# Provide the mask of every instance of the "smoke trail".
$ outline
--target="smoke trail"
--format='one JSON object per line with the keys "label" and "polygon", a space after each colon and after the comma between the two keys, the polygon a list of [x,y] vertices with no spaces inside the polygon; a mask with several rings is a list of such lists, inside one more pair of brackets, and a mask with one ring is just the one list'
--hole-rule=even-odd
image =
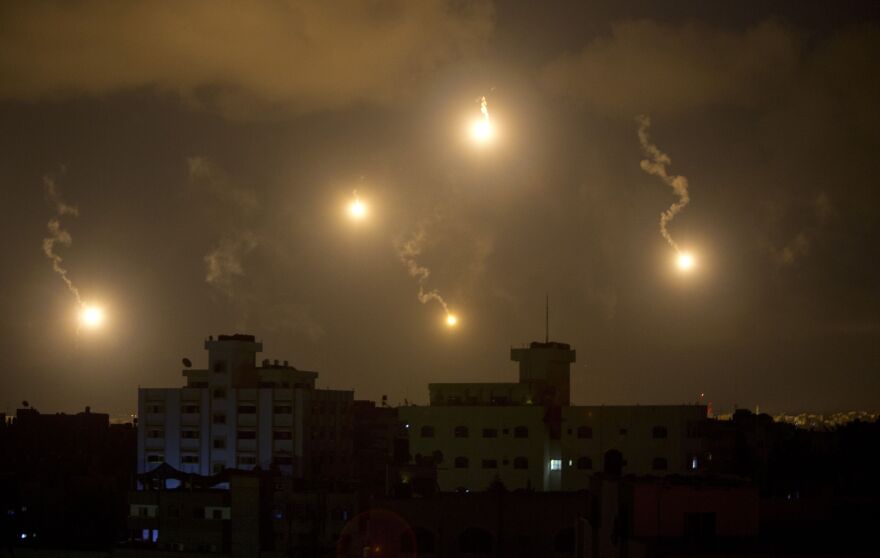
{"label": "smoke trail", "polygon": [[481,96],[481,112],[483,116],[483,120],[486,125],[490,124],[489,123],[489,116],[487,100],[485,96]]}
{"label": "smoke trail", "polygon": [[425,283],[430,275],[430,272],[428,268],[419,264],[416,259],[421,253],[425,238],[425,232],[423,227],[420,227],[413,237],[398,247],[398,256],[402,263],[405,265],[410,276],[416,279],[419,289],[418,294],[418,298],[421,303],[425,304],[432,300],[437,301],[448,315],[450,314],[447,302],[443,298],[436,289],[425,291]]}
{"label": "smoke trail", "polygon": [[84,306],[79,291],[68,276],[68,271],[62,266],[63,260],[55,251],[56,244],[70,246],[72,242],[72,236],[61,226],[60,217],[67,215],[78,216],[78,208],[64,203],[52,178],[45,176],[43,180],[46,192],[46,199],[55,208],[56,216],[50,219],[47,225],[50,236],[43,239],[42,244],[43,251],[52,263],[53,270],[60,275],[70,291],[72,292],[80,306]]}
{"label": "smoke trail", "polygon": [[661,151],[649,141],[648,130],[652,122],[648,116],[640,115],[637,120],[639,124],[638,135],[643,152],[650,159],[643,159],[640,163],[642,170],[649,174],[660,177],[665,183],[671,187],[679,199],[665,211],[661,213],[660,224],[660,233],[676,251],[680,252],[679,248],[668,232],[668,224],[689,202],[688,183],[686,177],[679,175],[670,175],[667,171],[667,165],[671,165],[671,160],[669,156]]}

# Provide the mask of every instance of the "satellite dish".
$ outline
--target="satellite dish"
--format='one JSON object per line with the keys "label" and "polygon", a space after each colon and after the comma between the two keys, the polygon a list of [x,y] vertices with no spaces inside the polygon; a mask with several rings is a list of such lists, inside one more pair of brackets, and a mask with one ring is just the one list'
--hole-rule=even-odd
{"label": "satellite dish", "polygon": [[192,366],[192,362],[187,358],[183,358],[182,361],[183,365],[188,368]]}

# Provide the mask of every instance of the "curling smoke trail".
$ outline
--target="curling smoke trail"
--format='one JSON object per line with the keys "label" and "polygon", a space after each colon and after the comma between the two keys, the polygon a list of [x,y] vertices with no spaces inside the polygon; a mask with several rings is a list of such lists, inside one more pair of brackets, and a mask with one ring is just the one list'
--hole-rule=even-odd
{"label": "curling smoke trail", "polygon": [[447,303],[435,288],[426,292],[425,283],[431,273],[428,268],[419,264],[416,259],[421,253],[425,238],[425,232],[423,228],[420,228],[413,237],[398,247],[398,256],[403,264],[405,265],[410,276],[416,279],[419,287],[418,298],[421,303],[425,304],[432,300],[436,301],[441,305],[448,316],[451,315]]}
{"label": "curling smoke trail", "polygon": [[75,297],[78,304],[81,308],[85,306],[78,290],[69,277],[68,272],[62,265],[63,260],[55,251],[56,245],[70,246],[72,242],[72,237],[61,225],[60,218],[66,215],[78,216],[78,208],[64,203],[59,195],[54,180],[48,176],[43,179],[46,192],[46,198],[53,206],[56,212],[56,216],[50,219],[47,225],[50,236],[43,239],[42,245],[44,253],[51,262],[54,271],[59,274],[69,289]]}
{"label": "curling smoke trail", "polygon": [[643,159],[640,163],[642,170],[649,174],[660,177],[665,183],[671,187],[679,199],[665,211],[661,213],[660,224],[660,233],[677,252],[682,253],[668,231],[668,224],[689,202],[688,183],[686,177],[679,175],[670,175],[667,171],[667,166],[672,164],[669,156],[658,149],[655,145],[650,142],[648,132],[651,122],[650,117],[642,115],[637,118],[639,124],[638,135],[640,143],[644,153],[650,159]]}
{"label": "curling smoke trail", "polygon": [[485,126],[489,126],[489,116],[487,100],[485,96],[482,96],[481,101],[481,112],[483,116],[483,121]]}

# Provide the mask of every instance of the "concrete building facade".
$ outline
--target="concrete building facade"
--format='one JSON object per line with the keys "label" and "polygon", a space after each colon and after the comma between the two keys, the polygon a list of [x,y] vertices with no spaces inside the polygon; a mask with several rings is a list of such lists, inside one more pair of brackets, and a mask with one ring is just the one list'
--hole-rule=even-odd
{"label": "concrete building facade", "polygon": [[436,466],[440,491],[481,491],[498,480],[508,489],[529,488],[541,491],[588,489],[591,474],[602,471],[614,474],[679,474],[698,471],[701,466],[701,442],[697,425],[706,419],[706,407],[701,405],[599,406],[570,406],[570,364],[575,361],[575,352],[566,343],[534,342],[527,347],[511,349],[511,359],[519,363],[519,381],[515,383],[475,383],[429,384],[430,406],[402,406],[398,413],[408,432],[411,453],[417,461],[432,458]]}
{"label": "concrete building facade", "polygon": [[202,475],[216,474],[224,469],[278,468],[283,474],[300,478],[349,478],[351,474],[351,423],[352,391],[315,389],[317,373],[299,370],[285,362],[263,360],[259,367],[255,357],[263,348],[251,335],[236,334],[211,337],[204,343],[208,354],[208,367],[204,369],[185,369],[186,386],[179,388],[140,388],[138,395],[138,473],[147,472],[165,463],[180,471]]}

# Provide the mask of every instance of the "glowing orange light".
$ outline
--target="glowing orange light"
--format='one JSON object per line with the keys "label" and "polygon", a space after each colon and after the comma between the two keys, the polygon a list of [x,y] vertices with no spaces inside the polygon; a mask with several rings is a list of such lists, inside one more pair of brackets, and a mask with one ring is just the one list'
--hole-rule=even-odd
{"label": "glowing orange light", "polygon": [[88,305],[84,305],[81,310],[79,319],[81,324],[86,327],[92,329],[100,327],[103,323],[105,318],[103,310],[99,307]]}
{"label": "glowing orange light", "polygon": [[688,271],[692,269],[695,265],[695,261],[694,257],[690,253],[683,252],[679,254],[676,262],[679,269],[683,271]]}
{"label": "glowing orange light", "polygon": [[446,321],[447,326],[450,327],[454,327],[456,326],[458,322],[458,318],[453,314],[447,314]]}

